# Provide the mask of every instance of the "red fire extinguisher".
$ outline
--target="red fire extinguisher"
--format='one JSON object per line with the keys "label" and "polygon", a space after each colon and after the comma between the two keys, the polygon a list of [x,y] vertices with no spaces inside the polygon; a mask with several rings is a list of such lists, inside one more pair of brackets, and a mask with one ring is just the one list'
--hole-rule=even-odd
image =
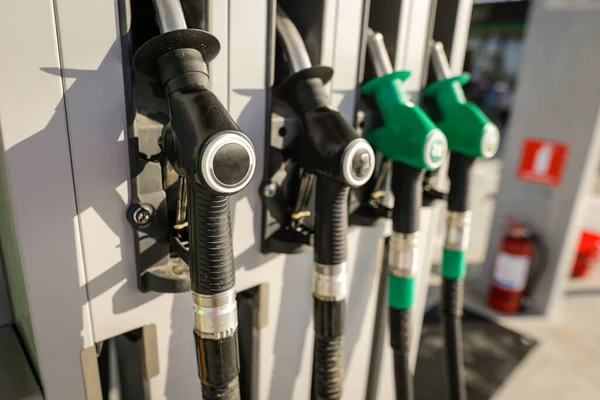
{"label": "red fire extinguisher", "polygon": [[508,229],[500,244],[499,250],[496,257],[491,280],[491,286],[488,297],[488,305],[495,310],[505,313],[515,313],[524,309],[529,305],[529,296],[534,284],[541,272],[540,268],[543,250],[539,238],[528,228],[518,221],[510,220]]}

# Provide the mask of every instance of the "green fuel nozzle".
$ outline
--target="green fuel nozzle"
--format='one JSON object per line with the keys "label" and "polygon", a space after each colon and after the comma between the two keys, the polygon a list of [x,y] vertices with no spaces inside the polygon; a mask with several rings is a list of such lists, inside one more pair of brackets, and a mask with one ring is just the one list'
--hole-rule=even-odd
{"label": "green fuel nozzle", "polygon": [[[418,269],[419,221],[419,214],[422,203],[422,170],[436,170],[446,159],[448,148],[445,135],[419,106],[411,102],[402,82],[411,74],[407,71],[394,71],[384,43],[384,38],[382,34],[369,29],[367,42],[369,58],[371,59],[377,77],[364,84],[362,88],[362,95],[373,95],[383,120],[383,125],[365,135],[370,144],[393,163],[392,178],[392,189],[395,199],[395,205],[392,213],[393,233],[389,247],[389,264],[390,284],[389,301],[391,308],[399,310],[409,310],[414,300],[414,280]],[[389,168],[381,169],[386,172]]]}
{"label": "green fuel nozzle", "polygon": [[367,134],[366,139],[372,144],[374,148],[393,161],[403,163],[419,170],[435,170],[442,164],[445,159],[447,151],[447,142],[443,133],[420,107],[410,101],[402,82],[411,75],[408,71],[394,71],[381,34],[369,30],[368,45],[369,54],[375,68],[377,77],[364,84],[361,91],[363,95],[374,95],[377,106],[383,118],[383,125],[377,129]]}
{"label": "green fuel nozzle", "polygon": [[[448,146],[445,135],[421,108],[410,101],[403,84],[410,75],[408,71],[394,72],[384,41],[382,34],[369,29],[367,42],[369,55],[375,70],[377,77],[362,86],[362,95],[373,95],[383,120],[383,125],[365,135],[373,147],[393,162],[392,179],[392,190],[395,200],[392,216],[393,224],[393,233],[386,245],[387,251],[389,321],[391,345],[394,355],[396,398],[410,400],[414,399],[414,389],[409,359],[411,331],[411,312],[415,295],[415,281],[419,266],[419,216],[422,203],[422,182],[423,170],[435,170],[443,163],[447,156]],[[386,171],[390,168],[381,169]]]}
{"label": "green fuel nozzle", "polygon": [[478,106],[466,99],[462,86],[469,82],[470,74],[466,72],[453,77],[442,43],[438,42],[433,46],[431,58],[434,70],[438,80],[429,85],[425,91],[425,95],[434,97],[443,117],[437,124],[446,135],[450,152],[457,152],[473,158],[480,158],[489,159],[496,154],[499,144],[499,131],[497,127],[483,112]]}
{"label": "green fuel nozzle", "polygon": [[445,353],[450,400],[466,400],[467,396],[465,376],[461,319],[463,311],[463,286],[467,268],[466,255],[469,243],[472,216],[468,202],[471,183],[471,168],[476,158],[488,159],[494,156],[498,149],[499,141],[499,130],[475,104],[467,101],[462,86],[469,81],[470,76],[467,72],[454,77],[451,71],[442,43],[433,43],[431,60],[438,80],[430,85],[425,91],[425,95],[434,97],[441,112],[441,121],[437,122],[446,135],[451,153],[448,174],[451,183],[448,195],[448,205],[447,228],[441,268],[442,282],[441,289],[440,310],[445,346]]}
{"label": "green fuel nozzle", "polygon": [[451,183],[451,187],[448,197],[448,227],[441,272],[445,279],[459,279],[465,276],[466,270],[466,252],[469,242],[471,215],[468,204],[468,198],[470,183],[470,170],[475,158],[489,159],[494,156],[498,149],[500,136],[498,129],[482,111],[479,107],[467,100],[462,87],[471,78],[468,73],[453,76],[442,42],[433,43],[431,61],[438,80],[430,85],[425,91],[425,95],[434,97],[441,112],[441,120],[437,123],[447,136],[449,148],[452,154],[448,173]]}

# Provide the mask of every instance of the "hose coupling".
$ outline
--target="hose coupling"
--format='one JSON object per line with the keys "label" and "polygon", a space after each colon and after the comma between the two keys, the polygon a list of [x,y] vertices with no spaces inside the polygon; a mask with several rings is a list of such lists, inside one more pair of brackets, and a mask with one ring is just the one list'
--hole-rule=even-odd
{"label": "hose coupling", "polygon": [[408,278],[416,276],[419,264],[419,255],[418,251],[419,247],[419,232],[415,232],[407,234],[403,233],[395,232],[391,235],[388,257],[389,273],[400,278]]}
{"label": "hose coupling", "polygon": [[234,334],[238,325],[236,294],[234,288],[214,295],[203,295],[193,292],[194,306],[194,327],[196,331],[201,338],[212,339],[222,339],[230,336]]}
{"label": "hose coupling", "polygon": [[312,277],[312,291],[314,296],[319,299],[325,301],[337,301],[344,300],[347,295],[347,269],[346,262],[338,264],[330,265],[315,263],[314,265]]}
{"label": "hose coupling", "polygon": [[471,211],[458,212],[454,211],[449,211],[447,218],[447,227],[446,238],[444,248],[450,250],[459,251],[463,251],[467,250],[469,243],[472,218],[472,215]]}

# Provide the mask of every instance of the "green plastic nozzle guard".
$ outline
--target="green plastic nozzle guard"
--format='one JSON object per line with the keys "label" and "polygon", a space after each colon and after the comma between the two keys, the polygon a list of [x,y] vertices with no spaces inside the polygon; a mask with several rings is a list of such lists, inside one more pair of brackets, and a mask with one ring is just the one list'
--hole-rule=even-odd
{"label": "green plastic nozzle guard", "polygon": [[411,308],[414,302],[415,296],[415,277],[405,278],[397,277],[389,273],[388,278],[388,304],[393,308],[397,310],[405,310]]}
{"label": "green plastic nozzle guard", "polygon": [[458,152],[474,158],[480,158],[489,159],[496,154],[499,144],[499,132],[497,128],[476,104],[467,101],[462,86],[470,81],[470,73],[464,73],[458,76],[433,82],[425,89],[425,95],[434,97],[442,115],[442,119],[438,122],[438,126],[442,129],[447,138],[450,152]]}
{"label": "green plastic nozzle guard", "polygon": [[446,279],[452,280],[461,279],[465,277],[467,270],[466,250],[456,250],[444,249],[443,252],[442,264],[440,269],[442,277]]}
{"label": "green plastic nozzle guard", "polygon": [[383,119],[383,126],[368,133],[365,137],[374,148],[393,161],[406,164],[417,169],[435,170],[443,163],[446,157],[448,147],[446,138],[442,132],[421,108],[410,101],[403,86],[402,82],[410,76],[410,71],[397,71],[371,80],[363,85],[361,91],[363,95],[374,95],[379,110]]}

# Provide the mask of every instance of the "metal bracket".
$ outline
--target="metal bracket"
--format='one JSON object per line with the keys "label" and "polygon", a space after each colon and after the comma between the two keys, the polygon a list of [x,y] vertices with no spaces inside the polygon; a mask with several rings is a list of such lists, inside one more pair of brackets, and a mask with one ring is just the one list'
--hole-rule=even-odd
{"label": "metal bracket", "polygon": [[[190,291],[190,281],[189,270],[182,252],[172,250],[173,235],[178,234],[185,238],[185,233],[174,229],[175,214],[174,210],[178,191],[177,176],[164,159],[159,142],[164,124],[168,122],[168,113],[167,104],[159,83],[152,81],[137,72],[132,66],[133,51],[139,43],[134,42],[135,35],[130,32],[122,37],[124,51],[124,77],[129,120],[128,139],[130,166],[131,200],[125,216],[133,228],[138,289],[143,292],[151,291],[172,293]],[[157,28],[146,24],[135,24],[130,21],[136,15],[144,15],[148,12],[153,12],[153,4],[132,2],[132,9],[127,11],[125,18],[129,20],[133,30],[137,29],[137,37],[141,39],[157,34]]]}
{"label": "metal bracket", "polygon": [[[303,224],[311,214],[308,208],[310,197],[298,201],[303,196],[301,192],[302,172],[301,168],[285,155],[285,150],[300,133],[301,128],[299,120],[282,104],[275,103],[271,119],[271,124],[269,136],[271,145],[266,149],[265,180],[261,186],[261,197],[263,201],[263,237],[261,249],[264,253],[276,252],[281,253],[296,253],[308,250],[311,245],[313,235],[312,228]],[[309,195],[311,187],[305,187]],[[304,209],[294,211],[299,207]]]}
{"label": "metal bracket", "polygon": [[150,291],[163,292],[182,292],[190,289],[189,267],[183,262],[181,257],[171,257],[170,243],[173,233],[170,228],[169,214],[167,204],[167,194],[163,188],[163,168],[160,161],[160,151],[159,140],[162,127],[161,123],[138,113],[133,131],[133,137],[129,139],[132,177],[131,176],[132,200],[127,211],[127,217],[134,230],[136,241],[138,284],[139,289],[144,292]]}
{"label": "metal bracket", "polygon": [[[385,188],[386,177],[388,172],[385,166],[385,161],[381,155],[377,153],[377,164],[376,171],[368,182],[364,185],[351,191],[349,206],[350,224],[361,226],[372,226],[381,218],[391,218],[391,209],[381,204],[378,199],[384,196],[379,196]],[[362,135],[374,129],[379,124],[380,116],[371,105],[364,102],[361,106],[361,110],[357,113],[358,131]]]}
{"label": "metal bracket", "polygon": [[442,192],[436,189],[436,183],[438,179],[437,174],[438,170],[430,172],[427,172],[423,180],[423,206],[427,207],[432,205],[433,201],[440,200],[446,201],[449,193]]}

